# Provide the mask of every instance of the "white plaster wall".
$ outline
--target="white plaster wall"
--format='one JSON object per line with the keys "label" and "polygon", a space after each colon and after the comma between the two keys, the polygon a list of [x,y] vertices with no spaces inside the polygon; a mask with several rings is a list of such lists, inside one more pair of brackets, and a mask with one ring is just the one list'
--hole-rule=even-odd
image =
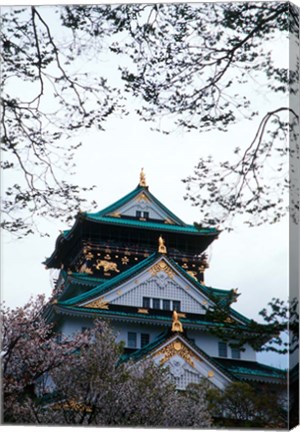
{"label": "white plaster wall", "polygon": [[168,218],[167,214],[165,213],[157,206],[155,204],[145,200],[142,200],[138,201],[132,201],[123,206],[118,209],[118,213],[122,214],[123,215],[135,217],[136,215],[136,211],[140,211],[143,212],[145,211],[149,213],[149,218],[152,219],[162,220],[163,221]]}
{"label": "white plaster wall", "polygon": [[[199,301],[197,301],[189,294],[188,290],[184,290],[178,283],[168,278],[161,282],[158,278],[151,278],[151,279],[138,285],[137,285],[123,294],[111,301],[112,304],[126,305],[131,306],[142,307],[143,301],[143,297],[157,298],[162,299],[179,300],[181,304],[181,311],[189,313],[204,313],[204,310]],[[200,296],[198,294],[199,299],[200,301]]]}
{"label": "white plaster wall", "polygon": [[117,342],[124,341],[125,343],[125,347],[127,347],[127,344],[128,332],[133,332],[137,333],[137,348],[141,348],[141,333],[148,333],[150,336],[150,342],[153,342],[156,337],[162,332],[165,330],[163,327],[158,327],[160,326],[154,327],[146,326],[135,324],[126,324],[122,325],[121,323],[113,325],[115,330],[116,330],[117,336],[116,340]]}
{"label": "white plaster wall", "polygon": [[[111,324],[116,334],[116,342],[125,341],[125,347],[127,347],[128,336],[128,332],[135,332],[137,335],[137,348],[141,348],[141,333],[148,333],[150,336],[150,342],[154,341],[154,339],[166,329],[162,326],[154,326],[120,322]],[[216,336],[193,330],[187,330],[187,336],[194,340],[195,344],[207,354],[213,357],[219,357],[218,346],[219,339]],[[88,319],[73,317],[75,318],[70,318],[62,323],[59,330],[65,338],[66,337],[70,338],[77,332],[82,331],[83,328],[89,328],[93,326],[93,321]],[[252,347],[248,345],[245,346],[245,351],[241,351],[241,360],[256,361],[256,354]],[[231,358],[231,348],[228,347],[228,358]]]}
{"label": "white plaster wall", "polygon": [[[194,339],[196,345],[205,352],[209,355],[213,357],[219,357],[218,346],[219,338],[213,335],[211,335],[204,333],[200,333],[192,330],[187,332],[187,336],[192,339]],[[241,360],[256,361],[256,353],[251,346],[247,344],[248,345],[244,345],[245,351],[241,351]],[[231,353],[231,349],[228,345],[228,358],[232,358]]]}
{"label": "white plaster wall", "polygon": [[71,338],[75,333],[80,332],[85,328],[91,328],[93,325],[93,321],[88,319],[82,318],[71,317],[68,319],[63,321],[58,331],[60,331],[64,337],[66,337]]}

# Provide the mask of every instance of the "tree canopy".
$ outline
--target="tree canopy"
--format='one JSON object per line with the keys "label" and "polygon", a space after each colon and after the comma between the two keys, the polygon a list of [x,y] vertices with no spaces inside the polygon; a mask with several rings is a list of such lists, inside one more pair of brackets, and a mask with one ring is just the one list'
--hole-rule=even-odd
{"label": "tree canopy", "polygon": [[44,297],[40,296],[36,299],[31,299],[25,306],[14,309],[3,307],[1,311],[2,337],[1,354],[3,401],[3,423],[54,425],[144,426],[177,427],[210,427],[211,419],[207,406],[205,383],[196,390],[192,387],[185,393],[177,392],[174,384],[170,381],[167,369],[157,366],[151,359],[142,363],[120,362],[124,344],[115,342],[116,336],[106,321],[96,320],[93,328],[61,338],[45,320],[43,313],[47,304]]}
{"label": "tree canopy", "polygon": [[[2,15],[2,149],[4,157],[0,166],[6,170],[22,170],[23,181],[11,181],[3,195],[3,228],[25,235],[32,232],[32,219],[35,215],[69,218],[84,201],[80,194],[81,188],[67,178],[72,171],[72,156],[77,146],[68,146],[66,139],[79,131],[94,127],[102,130],[109,116],[127,114],[132,104],[141,119],[164,134],[177,130],[205,132],[215,130],[228,134],[232,125],[243,119],[253,123],[253,136],[241,139],[233,155],[228,155],[228,160],[217,162],[212,157],[200,159],[192,175],[182,180],[188,185],[186,198],[201,209],[202,222],[212,224],[222,223],[235,214],[243,215],[245,222],[251,226],[267,222],[278,222],[286,213],[288,192],[291,186],[288,175],[288,156],[292,155],[288,142],[288,135],[295,138],[298,133],[299,113],[288,102],[288,92],[298,95],[298,59],[291,65],[279,61],[273,53],[274,43],[283,43],[287,50],[289,31],[291,35],[291,43],[297,44],[299,23],[297,10],[287,2],[250,3],[236,3],[85,5],[53,7],[51,11],[44,7],[4,8]],[[120,77],[110,80],[97,71],[88,68],[80,74],[76,72],[78,62],[92,64],[91,59],[104,53],[109,56]],[[282,97],[280,105],[267,107],[267,112],[258,112],[253,106],[253,82],[263,91]],[[293,202],[296,214],[300,206],[296,196]]]}

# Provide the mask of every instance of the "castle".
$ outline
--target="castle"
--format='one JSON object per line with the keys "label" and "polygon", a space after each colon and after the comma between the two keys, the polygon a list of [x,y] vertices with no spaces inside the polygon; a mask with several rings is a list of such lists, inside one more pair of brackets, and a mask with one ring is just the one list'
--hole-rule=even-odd
{"label": "castle", "polygon": [[[186,224],[161,203],[150,191],[142,169],[137,187],[125,196],[105,209],[95,213],[79,213],[72,228],[61,233],[57,240],[54,252],[45,262],[46,267],[60,269],[54,298],[47,312],[47,319],[55,324],[56,334],[70,337],[75,332],[91,327],[95,318],[103,318],[108,320],[116,332],[117,341],[123,341],[125,346],[123,360],[132,359],[138,362],[150,357],[160,365],[169,367],[170,374],[178,389],[185,389],[189,383],[198,383],[203,378],[208,379],[213,385],[222,390],[232,381],[242,381],[260,385],[283,385],[286,381],[286,375],[282,370],[256,362],[256,351],[247,342],[241,347],[233,346],[231,339],[218,336],[219,330],[244,334],[251,332],[250,320],[231,307],[238,297],[237,290],[227,290],[205,286],[205,271],[208,266],[205,250],[221,234],[218,229]],[[228,311],[223,318],[212,311],[219,309]]]}

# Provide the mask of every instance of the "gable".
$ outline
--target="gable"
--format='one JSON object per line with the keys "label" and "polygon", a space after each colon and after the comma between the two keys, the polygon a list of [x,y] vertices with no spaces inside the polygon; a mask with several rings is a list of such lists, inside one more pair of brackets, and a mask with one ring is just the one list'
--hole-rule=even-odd
{"label": "gable", "polygon": [[[94,214],[87,214],[90,216],[113,217],[118,218],[123,217],[136,218],[144,220],[155,220],[159,222],[162,221],[167,224],[173,224],[181,226],[185,226],[186,224],[161,203],[154,195],[152,195],[147,186],[138,185],[137,188],[109,206]],[[140,212],[137,217],[137,212]]]}
{"label": "gable", "polygon": [[114,210],[113,214],[108,214],[108,216],[119,216],[136,217],[141,220],[148,219],[152,220],[157,220],[168,223],[174,224],[176,222],[170,218],[169,214],[161,209],[155,202],[149,198],[149,193],[148,195],[143,189],[138,195],[133,198],[128,202],[120,207]]}
{"label": "gable", "polygon": [[178,389],[185,389],[189,383],[199,383],[201,380],[206,379],[214,386],[222,390],[232,381],[229,375],[218,367],[213,360],[199,350],[192,347],[186,339],[176,334],[173,338],[169,339],[166,343],[155,349],[149,354],[153,359],[155,363],[169,368],[170,375],[172,380]]}
{"label": "gable", "polygon": [[211,300],[197,289],[190,280],[186,279],[183,274],[176,269],[162,254],[153,264],[146,268],[136,275],[129,279],[116,285],[113,289],[99,296],[81,303],[80,306],[89,307],[94,307],[98,304],[111,304],[138,307],[143,308],[143,300],[145,297],[149,298],[151,303],[150,307],[153,308],[154,299],[158,299],[160,303],[159,309],[163,309],[163,300],[170,300],[170,310],[173,310],[174,302],[180,302],[180,308],[181,312],[200,314],[206,314],[205,306],[212,304]]}

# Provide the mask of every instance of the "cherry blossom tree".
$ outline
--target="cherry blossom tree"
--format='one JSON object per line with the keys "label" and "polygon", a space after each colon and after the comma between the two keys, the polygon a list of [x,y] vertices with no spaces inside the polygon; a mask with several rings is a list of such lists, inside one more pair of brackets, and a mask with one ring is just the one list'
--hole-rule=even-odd
{"label": "cherry blossom tree", "polygon": [[205,385],[195,398],[195,392],[178,393],[169,378],[168,370],[156,365],[151,359],[136,363],[122,361],[123,344],[115,342],[115,334],[105,321],[96,320],[92,329],[74,335],[70,338],[58,338],[51,326],[44,321],[43,315],[46,305],[44,297],[40,296],[35,300],[31,299],[25,306],[13,310],[4,307],[2,311],[2,339],[3,413],[3,423],[74,425],[178,427],[188,426],[207,427],[211,426],[211,418],[207,407]]}

